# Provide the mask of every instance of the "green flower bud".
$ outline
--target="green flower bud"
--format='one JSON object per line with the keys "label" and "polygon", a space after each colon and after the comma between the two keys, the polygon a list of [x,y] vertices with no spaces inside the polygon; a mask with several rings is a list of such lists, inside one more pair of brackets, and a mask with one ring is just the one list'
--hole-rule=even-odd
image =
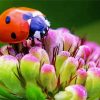
{"label": "green flower bud", "polygon": [[61,91],[54,96],[55,100],[70,100],[70,95],[71,97],[70,93],[69,93],[65,91]]}
{"label": "green flower bud", "polygon": [[62,51],[57,55],[56,60],[55,67],[56,65],[56,72],[58,78],[59,74],[61,67],[64,62],[70,55],[70,53],[66,51]]}
{"label": "green flower bud", "polygon": [[43,49],[39,47],[32,47],[29,51],[29,53],[33,55],[34,56],[39,59],[42,64],[45,63],[50,64],[49,58],[47,52]]}
{"label": "green flower bud", "polygon": [[54,67],[53,65],[45,64],[41,67],[40,77],[41,83],[45,89],[46,89],[51,92],[56,88],[57,84],[57,80]]}
{"label": "green flower bud", "polygon": [[75,58],[71,57],[69,57],[63,64],[61,67],[60,74],[60,83],[62,84],[66,84],[66,81],[68,84],[68,82],[70,78],[70,77],[74,75],[76,70],[78,66],[78,62]]}
{"label": "green flower bud", "polygon": [[20,94],[22,92],[22,88],[21,87],[20,82],[16,76],[15,73],[17,72],[17,68],[19,65],[19,64],[16,58],[10,55],[3,55],[5,56],[1,56],[0,59],[0,82],[4,84],[11,92],[12,90],[12,93],[16,94],[16,93]]}
{"label": "green flower bud", "polygon": [[76,84],[83,84],[83,86],[85,82],[87,77],[87,73],[85,69],[82,68],[77,70],[77,75]]}
{"label": "green flower bud", "polygon": [[88,94],[88,100],[94,100],[99,97],[100,99],[100,68],[92,67],[93,68],[89,68],[88,72],[87,70],[87,75],[86,84],[85,84]]}
{"label": "green flower bud", "polygon": [[36,80],[37,77],[38,79],[39,75],[40,63],[38,59],[31,54],[27,54],[21,59],[20,66],[21,72],[23,77],[24,77],[26,81],[32,81],[32,82]]}

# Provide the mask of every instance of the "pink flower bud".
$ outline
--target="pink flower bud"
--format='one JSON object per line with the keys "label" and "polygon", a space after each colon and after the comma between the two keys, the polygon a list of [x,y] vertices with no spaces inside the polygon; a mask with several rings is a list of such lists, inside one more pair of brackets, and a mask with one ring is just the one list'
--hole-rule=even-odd
{"label": "pink flower bud", "polygon": [[100,52],[97,52],[95,50],[89,58],[89,61],[94,61],[95,62],[99,59],[100,55]]}
{"label": "pink flower bud", "polygon": [[61,34],[64,44],[64,50],[67,51],[68,51],[69,49],[70,53],[74,52],[74,51],[76,48],[78,44],[79,40],[79,38],[73,35],[72,35],[70,31],[64,29],[64,31],[62,27],[62,30]]}
{"label": "pink flower bud", "polygon": [[92,61],[97,62],[100,56],[100,46],[96,44],[91,43],[92,45],[91,47],[91,45],[88,47],[92,48],[92,54],[89,56],[88,61]]}
{"label": "pink flower bud", "polygon": [[51,29],[49,29],[48,34],[45,39],[45,41],[44,39],[45,43],[44,41],[45,49],[47,52],[49,56],[50,60],[51,63],[54,56],[53,53],[54,53],[54,49],[57,48],[58,49],[57,52],[58,53],[63,50],[63,39],[62,39],[60,31],[56,29],[57,30]]}
{"label": "pink flower bud", "polygon": [[92,61],[91,61],[87,63],[88,68],[96,67],[96,63]]}
{"label": "pink flower bud", "polygon": [[76,57],[76,58],[78,61],[78,68],[76,69],[83,68],[85,64],[85,63],[84,59],[79,57]]}
{"label": "pink flower bud", "polygon": [[60,28],[56,29],[58,30],[61,36],[60,37],[62,38],[63,42],[63,47],[65,51],[69,51],[72,55],[73,53],[77,48],[79,45],[80,47],[80,41],[79,37],[76,36],[72,34],[71,33],[68,29],[64,28]]}
{"label": "pink flower bud", "polygon": [[41,67],[40,77],[41,83],[46,90],[47,88],[47,90],[52,92],[56,87],[57,85],[57,80],[54,67],[53,65],[45,64]]}
{"label": "pink flower bud", "polygon": [[85,69],[82,68],[77,70],[77,75],[76,84],[81,84],[82,86],[85,82],[87,77],[87,73]]}
{"label": "pink flower bud", "polygon": [[[86,89],[82,85],[72,85],[65,88],[65,90],[67,92],[67,94],[69,94],[69,99],[68,100],[86,100],[87,97],[87,92],[86,92]],[[67,100],[67,99],[66,100]]]}
{"label": "pink flower bud", "polygon": [[55,70],[53,65],[45,64],[41,67],[41,73],[55,73]]}
{"label": "pink flower bud", "polygon": [[93,52],[96,48],[93,48],[98,46],[96,43],[87,41],[83,44],[86,45],[92,49]]}
{"label": "pink flower bud", "polygon": [[2,47],[1,48],[0,50],[3,55],[11,55],[15,56],[16,54],[16,53],[13,48],[9,45],[6,45]]}
{"label": "pink flower bud", "polygon": [[87,46],[85,45],[81,45],[83,46],[80,46],[78,51],[76,55],[76,57],[80,57],[86,60],[89,55],[91,54],[91,49]]}
{"label": "pink flower bud", "polygon": [[7,45],[2,47],[1,48],[0,50],[2,54],[7,55],[8,55]]}

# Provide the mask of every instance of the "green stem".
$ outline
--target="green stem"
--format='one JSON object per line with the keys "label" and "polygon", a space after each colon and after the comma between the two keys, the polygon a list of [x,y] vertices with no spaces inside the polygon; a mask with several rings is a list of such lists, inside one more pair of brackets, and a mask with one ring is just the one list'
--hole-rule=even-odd
{"label": "green stem", "polygon": [[26,96],[27,100],[45,100],[45,97],[40,88],[36,85],[32,83],[27,83],[26,86]]}

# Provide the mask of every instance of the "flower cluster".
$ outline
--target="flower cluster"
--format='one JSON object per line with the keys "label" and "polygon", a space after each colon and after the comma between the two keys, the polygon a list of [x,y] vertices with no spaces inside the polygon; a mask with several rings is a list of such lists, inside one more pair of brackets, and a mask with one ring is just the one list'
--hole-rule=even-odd
{"label": "flower cluster", "polygon": [[99,100],[100,96],[100,47],[99,45],[95,43],[89,42],[74,35],[67,29],[65,28],[59,28],[55,30],[53,29],[49,29],[48,34],[48,35],[44,37],[41,41],[35,40],[35,44],[33,46],[32,40],[27,40],[25,41],[21,44],[7,45],[0,48],[0,96],[1,100],[5,100],[7,97],[7,100]]}

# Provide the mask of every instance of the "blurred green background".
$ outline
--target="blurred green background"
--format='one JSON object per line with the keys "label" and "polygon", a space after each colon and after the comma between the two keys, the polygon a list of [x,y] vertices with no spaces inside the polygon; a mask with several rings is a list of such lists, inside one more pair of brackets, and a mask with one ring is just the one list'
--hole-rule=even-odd
{"label": "blurred green background", "polygon": [[100,45],[100,0],[0,0],[0,13],[1,13],[6,9],[12,7],[24,6],[27,7],[34,8],[39,10],[45,14],[51,23],[51,27],[54,28],[62,27],[66,27],[68,28],[76,34],[82,37],[82,36],[86,36],[88,40],[95,41],[99,43]]}

